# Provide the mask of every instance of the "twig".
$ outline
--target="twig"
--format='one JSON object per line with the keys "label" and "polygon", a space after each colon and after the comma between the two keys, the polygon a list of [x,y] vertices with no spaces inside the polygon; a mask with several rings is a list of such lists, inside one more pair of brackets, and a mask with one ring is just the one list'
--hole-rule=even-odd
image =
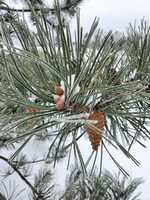
{"label": "twig", "polygon": [[39,193],[38,192],[34,187],[23,175],[17,168],[14,164],[13,164],[6,158],[0,155],[0,159],[4,161],[10,166],[11,166],[11,167],[19,176],[28,186],[33,192],[34,193],[38,196],[39,196]]}
{"label": "twig", "polygon": [[[21,8],[23,9],[10,8],[7,6],[8,7],[4,6],[0,6],[0,10],[11,12],[32,12],[32,10],[30,9],[25,9]],[[62,7],[60,7],[60,10],[65,11],[70,10],[68,9],[74,8],[77,4],[81,2],[81,0],[77,1],[79,2],[73,2],[66,5]],[[56,13],[57,9],[55,8],[34,8],[34,11],[39,12],[37,11],[45,12],[43,13],[49,12]]]}

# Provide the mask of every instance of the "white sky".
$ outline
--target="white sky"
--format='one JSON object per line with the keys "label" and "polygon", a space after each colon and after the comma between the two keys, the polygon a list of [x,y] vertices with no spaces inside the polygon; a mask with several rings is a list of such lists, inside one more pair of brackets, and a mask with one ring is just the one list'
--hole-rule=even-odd
{"label": "white sky", "polygon": [[105,29],[111,29],[120,31],[125,29],[128,26],[129,22],[133,22],[135,19],[138,20],[142,19],[144,17],[149,20],[150,6],[150,1],[148,0],[123,0],[125,1],[119,0],[85,0],[81,5],[81,12],[82,22],[87,29],[96,15],[98,17],[100,18],[100,25]]}

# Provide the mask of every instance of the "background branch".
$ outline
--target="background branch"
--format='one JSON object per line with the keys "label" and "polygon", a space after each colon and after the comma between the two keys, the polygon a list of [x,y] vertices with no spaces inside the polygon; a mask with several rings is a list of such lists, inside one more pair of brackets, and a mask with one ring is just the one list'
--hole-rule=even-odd
{"label": "background branch", "polygon": [[33,193],[39,196],[39,194],[35,188],[33,186],[24,176],[17,168],[17,167],[6,158],[0,155],[0,159],[6,162],[19,176],[26,184],[27,186],[28,184],[28,186],[32,191]]}
{"label": "background branch", "polygon": [[[5,7],[7,6],[0,6],[0,11],[16,12],[32,12],[32,10],[27,8],[23,9],[22,7],[22,9],[10,8],[9,6]],[[75,8],[77,5],[78,4],[83,0],[78,0],[73,2],[69,1],[69,3],[65,3],[67,4],[61,7],[60,6],[60,10],[65,11],[70,10],[68,9]],[[54,8],[35,8],[34,6],[34,11],[49,12],[56,13],[56,10],[58,9]]]}

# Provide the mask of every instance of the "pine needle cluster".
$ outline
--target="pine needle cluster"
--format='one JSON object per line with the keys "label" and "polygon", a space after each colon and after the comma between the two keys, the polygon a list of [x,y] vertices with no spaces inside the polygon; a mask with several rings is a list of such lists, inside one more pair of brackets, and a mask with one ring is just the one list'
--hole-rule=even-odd
{"label": "pine needle cluster", "polygon": [[[80,16],[77,12],[77,26],[74,36],[68,24],[64,25],[59,4],[56,1],[55,8],[57,19],[57,25],[54,29],[41,12],[37,13],[35,8],[29,3],[29,8],[34,18],[35,33],[31,31],[26,21],[22,20],[17,16],[9,18],[7,24],[3,16],[0,17],[0,34],[1,38],[0,51],[0,148],[12,149],[11,156],[5,157],[0,154],[0,159],[7,163],[10,168],[19,176],[31,190],[35,199],[49,197],[49,190],[46,189],[44,184],[39,182],[37,177],[35,184],[31,184],[28,179],[28,171],[26,165],[42,162],[55,165],[59,160],[68,157],[68,167],[73,156],[80,167],[84,176],[86,176],[88,164],[92,162],[92,171],[94,168],[99,154],[100,156],[100,172],[102,167],[103,153],[104,149],[124,175],[128,175],[112,154],[110,148],[113,147],[123,152],[125,156],[133,161],[137,165],[141,164],[131,155],[130,150],[135,142],[145,147],[142,141],[150,138],[149,124],[150,114],[150,58],[149,54],[150,46],[150,27],[143,19],[138,27],[130,25],[126,34],[122,34],[118,39],[112,32],[104,33],[98,27],[98,20],[95,19],[88,33],[84,34],[83,28],[80,24]],[[92,150],[87,160],[83,157],[79,141],[86,133],[87,126],[93,129],[94,134],[101,135],[101,137],[98,141],[100,146]],[[41,158],[31,159],[21,154],[29,143],[35,139],[48,143],[48,147],[45,155]],[[103,115],[103,132],[97,125],[98,121],[89,117],[94,112],[101,112]],[[62,97],[58,97],[63,105],[61,108],[56,106],[55,89],[58,85],[63,89],[63,93]],[[40,176],[40,180],[47,180]],[[43,176],[51,174],[46,172]],[[49,186],[50,190],[54,186]]]}

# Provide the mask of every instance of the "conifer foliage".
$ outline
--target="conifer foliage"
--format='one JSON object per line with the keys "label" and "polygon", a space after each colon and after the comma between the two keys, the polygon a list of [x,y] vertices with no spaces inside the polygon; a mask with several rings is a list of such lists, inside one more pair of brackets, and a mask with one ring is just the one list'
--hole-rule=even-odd
{"label": "conifer foliage", "polygon": [[[52,191],[53,186],[46,177],[51,177],[51,165],[55,166],[64,157],[68,158],[68,166],[69,166],[72,156],[81,168],[83,176],[87,175],[88,162],[92,162],[93,170],[100,154],[100,172],[102,167],[102,158],[103,150],[105,150],[123,174],[128,175],[112,154],[110,148],[113,147],[123,152],[126,157],[130,159],[136,164],[140,164],[130,153],[133,144],[138,143],[143,146],[142,139],[150,139],[150,132],[148,128],[150,116],[150,71],[149,67],[150,59],[149,55],[150,45],[150,40],[149,25],[143,20],[139,27],[130,26],[126,34],[115,40],[112,32],[104,33],[98,29],[98,21],[95,19],[88,33],[84,34],[83,28],[80,24],[80,16],[78,12],[76,17],[77,23],[75,35],[71,31],[68,24],[64,24],[62,16],[62,9],[56,1],[54,9],[57,17],[57,26],[53,28],[42,11],[36,9],[29,0],[28,5],[34,19],[35,32],[31,31],[26,21],[20,19],[19,16],[8,18],[7,23],[5,16],[0,17],[1,34],[0,57],[0,149],[5,148],[12,151],[6,157],[0,154],[0,159],[8,165],[7,176],[16,173],[31,191],[33,199],[54,199]],[[29,155],[25,153],[25,149],[33,140],[47,142],[47,148],[45,153],[42,158],[31,159]],[[38,163],[44,163],[49,168],[38,174],[40,178],[36,177],[34,184],[29,181],[29,165],[33,165]],[[86,161],[82,153],[82,146],[80,146],[80,140],[85,140],[84,135],[88,134],[93,150]],[[71,1],[66,1],[70,6]]]}
{"label": "conifer foliage", "polygon": [[79,200],[79,199],[86,200],[86,199],[91,200],[139,200],[141,194],[136,191],[139,186],[144,182],[141,178],[136,178],[132,179],[132,178],[128,179],[127,177],[122,177],[120,173],[116,174],[112,174],[111,172],[105,170],[100,178],[96,173],[96,172],[91,176],[87,176],[86,179],[81,176],[80,171],[79,169],[73,168],[74,171],[71,171],[70,175],[67,178],[66,183],[66,187],[61,199],[68,200],[72,199]]}

